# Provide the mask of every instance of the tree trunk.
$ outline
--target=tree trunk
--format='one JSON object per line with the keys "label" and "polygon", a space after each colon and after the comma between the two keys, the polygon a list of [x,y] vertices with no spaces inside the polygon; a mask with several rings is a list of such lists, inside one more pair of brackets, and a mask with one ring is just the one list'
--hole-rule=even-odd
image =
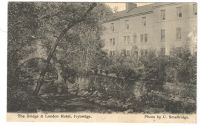
{"label": "tree trunk", "polygon": [[86,12],[80,19],[70,22],[67,28],[64,29],[59,36],[56,41],[52,46],[50,51],[48,55],[46,65],[40,74],[40,76],[37,82],[37,84],[35,89],[33,93],[33,95],[38,95],[41,87],[44,81],[44,77],[48,69],[50,62],[57,47],[59,43],[64,37],[66,33],[67,32],[74,26],[79,23],[85,20],[87,15],[93,10],[93,8],[97,6],[97,4],[95,3],[93,3]]}
{"label": "tree trunk", "polygon": [[[61,75],[62,71],[62,68],[60,63],[56,63],[55,66],[55,67],[57,71],[58,76],[57,80],[54,81],[55,84],[57,84],[57,93],[59,93],[63,92],[64,85],[67,85],[65,84],[66,82],[64,80],[63,76]],[[59,89],[60,91],[61,92],[58,91]],[[68,92],[68,91],[67,90],[67,92]]]}

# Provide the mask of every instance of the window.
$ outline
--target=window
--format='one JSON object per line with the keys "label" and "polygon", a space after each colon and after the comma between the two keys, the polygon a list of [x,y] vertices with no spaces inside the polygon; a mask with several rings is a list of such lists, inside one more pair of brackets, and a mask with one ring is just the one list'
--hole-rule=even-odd
{"label": "window", "polygon": [[115,29],[114,28],[114,23],[111,23],[111,31],[113,31],[113,33]]}
{"label": "window", "polygon": [[143,26],[146,26],[146,17],[142,17],[142,22]]}
{"label": "window", "polygon": [[115,55],[115,51],[110,51],[110,56],[114,56]]}
{"label": "window", "polygon": [[140,37],[140,42],[143,42],[143,34],[141,34]]}
{"label": "window", "polygon": [[133,46],[132,48],[133,50],[137,50],[139,48],[137,46]]}
{"label": "window", "polygon": [[110,45],[113,45],[114,47],[115,43],[115,38],[111,38],[110,41]]}
{"label": "window", "polygon": [[124,43],[125,43],[129,44],[130,42],[130,36],[124,36]]}
{"label": "window", "polygon": [[161,20],[165,20],[165,10],[161,10]]}
{"label": "window", "polygon": [[128,45],[130,42],[130,38],[131,37],[127,36],[127,41]]}
{"label": "window", "polygon": [[165,48],[161,48],[160,53],[161,55],[165,55]]}
{"label": "window", "polygon": [[161,29],[161,40],[162,42],[165,41],[165,29]]}
{"label": "window", "polygon": [[137,35],[135,33],[133,36],[133,42],[136,43],[137,41]]}
{"label": "window", "polygon": [[112,37],[110,40],[110,45],[112,45]]}
{"label": "window", "polygon": [[147,42],[148,40],[148,34],[144,34],[144,41]]}
{"label": "window", "polygon": [[131,52],[130,54],[130,50],[123,49],[122,51],[121,49],[121,55],[124,56],[130,56]]}
{"label": "window", "polygon": [[181,40],[181,28],[176,28],[176,38],[177,40]]}
{"label": "window", "polygon": [[128,20],[125,20],[125,27],[128,31],[129,28],[129,25]]}
{"label": "window", "polygon": [[178,7],[176,8],[177,10],[177,17],[182,17],[182,7]]}
{"label": "window", "polygon": [[113,38],[113,47],[115,44],[115,38]]}
{"label": "window", "polygon": [[140,42],[147,42],[148,40],[148,34],[140,34]]}
{"label": "window", "polygon": [[126,56],[126,50],[125,49],[121,51],[121,55],[124,56]]}
{"label": "window", "polygon": [[124,43],[126,43],[126,36],[124,36]]}
{"label": "window", "polygon": [[197,15],[197,4],[193,4],[193,14],[196,15]]}

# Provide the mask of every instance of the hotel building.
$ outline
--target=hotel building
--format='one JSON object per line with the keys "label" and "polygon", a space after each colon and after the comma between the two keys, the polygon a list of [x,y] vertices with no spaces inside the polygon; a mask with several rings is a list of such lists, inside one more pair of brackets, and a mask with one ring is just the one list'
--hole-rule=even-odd
{"label": "hotel building", "polygon": [[126,3],[126,10],[114,13],[103,23],[104,29],[102,37],[105,43],[104,49],[108,54],[112,56],[118,53],[119,54],[127,56],[130,55],[135,55],[140,56],[148,54],[148,51],[152,50],[156,52],[156,54],[160,54],[169,55],[175,48],[179,49],[181,47],[188,47],[193,55],[196,51],[197,47],[197,3],[155,3],[143,6],[137,7],[137,3]]}

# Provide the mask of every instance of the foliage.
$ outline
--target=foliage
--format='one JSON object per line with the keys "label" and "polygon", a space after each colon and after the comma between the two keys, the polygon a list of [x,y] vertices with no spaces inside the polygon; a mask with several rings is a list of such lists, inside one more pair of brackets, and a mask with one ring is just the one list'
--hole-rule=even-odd
{"label": "foliage", "polygon": [[158,90],[156,89],[161,90],[162,90],[162,87],[165,82],[166,77],[165,73],[166,75],[166,68],[168,57],[163,56],[161,57],[157,57],[147,58],[149,59],[144,62],[144,80],[146,84],[148,90],[153,90],[151,89]]}
{"label": "foliage", "polygon": [[[60,79],[60,76],[71,83],[75,83],[75,78],[80,75],[99,69],[104,70],[106,74],[99,77],[94,77],[90,75],[90,82],[87,95],[90,101],[113,108],[114,106],[116,110],[124,111],[131,108],[135,111],[143,111],[145,105],[153,107],[157,107],[161,108],[170,102],[163,99],[161,97],[148,95],[153,90],[164,91],[163,87],[167,82],[171,82],[173,84],[180,83],[180,86],[187,87],[187,93],[195,88],[196,88],[196,77],[197,59],[196,55],[191,55],[189,51],[185,48],[180,49],[176,49],[168,56],[157,55],[153,52],[149,52],[148,55],[139,58],[135,57],[115,55],[114,57],[109,57],[102,49],[103,43],[100,37],[103,29],[101,23],[111,11],[108,7],[98,2],[98,6],[86,17],[86,19],[76,25],[69,30],[59,44],[55,54],[52,59],[47,72],[44,83],[54,83],[54,81]],[[8,17],[9,22],[8,27],[8,111],[21,111],[25,110],[32,111],[36,111],[42,101],[32,96],[33,85],[44,68],[45,59],[47,54],[58,37],[61,31],[67,27],[72,22],[82,17],[89,6],[89,3],[49,3],[51,2],[25,3],[22,2],[18,3],[9,2]],[[139,81],[144,83],[147,89],[143,96],[138,100],[131,91],[132,86]],[[182,108],[189,108],[189,107],[173,101],[171,105],[166,106],[166,110],[175,112],[172,108],[182,107],[178,112],[182,112]],[[51,88],[56,91],[56,87],[52,85],[47,88]],[[190,111],[194,111],[194,106],[193,106]],[[60,68],[55,64],[59,64]]]}
{"label": "foliage", "polygon": [[140,66],[141,68],[140,64],[138,64],[136,60],[131,58],[123,57],[117,55],[117,56],[110,60],[110,63],[105,67],[103,68],[107,70],[108,70],[109,73],[115,73],[117,77],[122,77],[126,79],[130,79],[137,80],[139,79],[141,75],[140,70]]}
{"label": "foliage", "polygon": [[[8,68],[13,71],[8,72],[9,74],[13,73],[18,65],[28,57],[32,57],[34,50],[37,51],[38,46],[43,47],[38,51],[44,50],[47,54],[50,48],[50,47],[55,40],[58,35],[70,22],[75,20],[83,15],[85,11],[88,7],[90,3],[71,3],[39,2],[31,3],[33,2],[22,2],[18,3],[10,2],[9,4],[8,21],[9,19],[8,30]],[[87,18],[76,26],[72,28],[59,45],[59,49],[57,50],[57,54],[53,59],[55,63],[59,61],[64,63],[65,61],[66,67],[70,67],[73,69],[90,69],[87,67],[94,67],[95,58],[101,57],[103,53],[101,50],[102,46],[100,38],[101,32],[101,26],[99,23],[103,18],[111,12],[108,7],[103,4],[98,4],[98,5]],[[9,77],[9,80],[14,77]],[[46,58],[44,55],[41,59],[42,58]]]}
{"label": "foliage", "polygon": [[24,58],[34,50],[34,48],[30,48],[30,44],[31,45],[34,38],[33,37],[36,33],[36,29],[38,28],[37,17],[37,13],[36,15],[37,10],[34,8],[33,3],[14,3],[10,2],[8,5],[8,18],[9,22],[8,27],[8,79],[8,85],[12,84],[11,86],[15,84],[15,79],[16,79],[14,74],[15,70],[18,65],[20,60]]}
{"label": "foliage", "polygon": [[[18,89],[22,91],[22,80],[26,82],[24,86],[36,79],[35,75],[39,76],[41,71],[44,69],[44,66],[40,64],[38,66],[37,62],[33,61],[36,58],[43,58],[45,59],[51,47],[54,43],[61,31],[67,27],[70,23],[77,20],[83,16],[89,7],[91,3],[87,3],[51,2],[10,2],[8,8],[9,8],[8,17],[8,81],[8,87],[11,94],[7,99],[12,99],[12,96],[16,94],[13,89]],[[72,27],[59,44],[56,53],[51,61],[51,65],[53,65],[53,74],[60,76],[60,72],[56,67],[55,63],[61,63],[64,72],[70,73],[68,70],[79,72],[85,71],[89,71],[91,68],[96,67],[96,63],[99,58],[99,61],[104,53],[101,49],[103,45],[100,38],[102,28],[101,27],[100,20],[102,20],[111,12],[109,8],[103,4],[99,3],[97,7],[89,13],[87,17],[83,21]],[[51,74],[52,72],[49,66],[50,73],[49,71],[45,77],[45,80],[50,77],[52,80]],[[31,96],[32,91],[23,90]],[[23,79],[19,81],[18,75],[22,77]],[[33,70],[29,70],[30,65]],[[19,82],[19,87],[15,86]],[[56,68],[57,75],[54,73]],[[26,64],[27,60],[31,62]],[[53,75],[53,80],[55,80],[55,76]],[[25,63],[26,65],[20,65]],[[30,81],[25,81],[27,79]],[[14,98],[16,102],[17,99]],[[17,72],[17,77],[16,74],[16,70]]]}
{"label": "foliage", "polygon": [[196,84],[196,79],[197,61],[196,57],[197,58],[195,54],[193,55],[190,54],[189,50],[186,49],[186,48],[182,48],[178,50],[174,50],[174,52],[172,56],[171,55],[170,63],[169,67],[175,68],[177,73],[177,80],[180,82],[191,84]]}

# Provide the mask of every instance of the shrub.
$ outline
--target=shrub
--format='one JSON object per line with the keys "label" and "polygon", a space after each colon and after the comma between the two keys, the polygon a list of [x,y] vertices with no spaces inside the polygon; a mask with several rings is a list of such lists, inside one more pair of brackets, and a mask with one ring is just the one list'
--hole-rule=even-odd
{"label": "shrub", "polygon": [[166,74],[165,76],[166,72],[165,73],[166,69],[166,66],[168,58],[167,56],[161,56],[163,57],[159,56],[160,57],[153,56],[154,57],[150,56],[151,57],[147,57],[144,61],[143,59],[144,69],[144,80],[146,84],[148,90],[162,90],[162,87],[166,79]]}

